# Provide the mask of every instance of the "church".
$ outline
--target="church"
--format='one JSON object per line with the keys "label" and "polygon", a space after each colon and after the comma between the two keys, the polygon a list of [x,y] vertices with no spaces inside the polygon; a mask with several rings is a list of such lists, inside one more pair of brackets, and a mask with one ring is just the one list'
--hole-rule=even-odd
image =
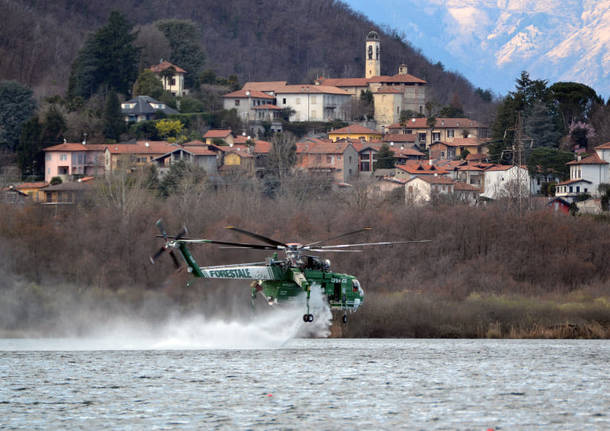
{"label": "church", "polygon": [[364,77],[352,78],[318,78],[314,84],[287,85],[286,81],[247,82],[242,89],[223,96],[225,109],[236,109],[239,117],[253,128],[261,121],[269,121],[278,128],[279,111],[287,108],[291,108],[290,121],[331,121],[337,119],[347,121],[352,120],[345,108],[352,99],[359,100],[362,93],[367,91],[371,93],[374,105],[374,118],[378,132],[386,132],[389,126],[398,123],[402,112],[408,111],[410,116],[424,113],[426,98],[427,82],[408,73],[406,64],[400,64],[396,75],[381,75],[381,42],[377,32],[369,31],[365,43],[365,64]]}
{"label": "church", "polygon": [[427,82],[408,73],[408,67],[402,63],[398,68],[397,74],[391,76],[381,75],[381,44],[378,32],[370,31],[367,36],[365,44],[365,72],[363,78],[321,78],[316,81],[317,84],[337,87],[349,93],[355,98],[359,98],[361,93],[368,90],[372,93],[374,101],[374,116],[378,129],[382,126],[386,127],[399,122],[401,111],[408,111],[414,113],[423,114],[426,98]]}

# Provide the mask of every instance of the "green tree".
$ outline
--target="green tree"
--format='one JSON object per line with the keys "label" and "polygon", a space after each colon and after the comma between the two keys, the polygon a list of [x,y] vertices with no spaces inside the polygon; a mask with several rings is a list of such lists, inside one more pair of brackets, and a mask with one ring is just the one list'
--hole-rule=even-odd
{"label": "green tree", "polygon": [[583,84],[572,82],[558,82],[549,87],[551,96],[558,106],[558,110],[561,117],[564,133],[568,129],[571,123],[579,121],[586,121],[590,119],[592,111],[595,105],[603,103],[602,98],[591,88]]}
{"label": "green tree", "polygon": [[547,147],[559,147],[559,141],[562,135],[557,124],[556,119],[546,106],[540,103],[536,103],[532,109],[529,116],[526,120],[525,131],[528,136],[533,139],[534,146],[538,147],[542,146]]}
{"label": "green tree", "polygon": [[132,26],[120,12],[114,11],[110,14],[107,24],[101,28],[95,33],[87,38],[84,46],[80,51],[72,67],[68,91],[69,97],[81,97],[87,99],[100,89],[110,89],[128,96],[137,77],[137,69],[140,49],[135,47],[133,43],[137,36],[132,30]]}
{"label": "green tree", "polygon": [[147,95],[156,99],[159,99],[162,95],[164,91],[163,86],[161,82],[154,72],[149,69],[144,69],[139,75],[134,85],[133,92],[133,96]]}
{"label": "green tree", "polygon": [[23,124],[27,121],[34,115],[36,108],[36,104],[33,98],[32,90],[14,81],[0,81],[0,147],[7,146],[9,150],[13,151],[18,145]]}
{"label": "green tree", "polygon": [[491,102],[493,98],[492,94],[490,90],[483,90],[482,88],[478,88],[475,90],[475,94],[476,94],[485,102],[489,103]]}
{"label": "green tree", "polygon": [[34,116],[22,126],[19,142],[17,149],[17,162],[22,174],[22,178],[35,177],[40,176],[44,169],[44,160],[41,142],[42,127],[37,116]]}
{"label": "green tree", "polygon": [[575,159],[573,153],[568,151],[563,151],[556,148],[544,147],[539,147],[532,150],[528,157],[527,164],[529,172],[533,175],[538,174],[548,175],[551,174],[555,174],[564,179],[569,177],[569,167],[565,164]]}
{"label": "green tree", "polygon": [[63,141],[64,135],[67,129],[67,124],[64,117],[56,105],[50,105],[44,115],[42,126],[41,140],[43,148],[60,144]]}
{"label": "green tree", "polygon": [[389,169],[394,168],[395,164],[394,152],[392,151],[387,143],[383,143],[380,149],[377,154],[374,169]]}
{"label": "green tree", "polygon": [[158,21],[157,26],[165,36],[169,42],[171,49],[170,61],[174,64],[186,70],[185,81],[185,85],[189,87],[194,87],[196,79],[202,70],[205,62],[205,56],[199,42],[200,32],[198,27],[194,22],[187,20],[170,19]]}
{"label": "green tree", "polygon": [[272,139],[272,146],[268,156],[267,165],[267,171],[274,176],[278,178],[280,182],[290,173],[292,168],[296,162],[296,152],[297,148],[296,143],[296,138],[291,132],[282,132],[274,135]]}
{"label": "green tree", "polygon": [[121,134],[126,131],[126,125],[121,111],[121,107],[117,92],[112,91],[108,94],[104,111],[104,136],[109,139],[119,140]]}

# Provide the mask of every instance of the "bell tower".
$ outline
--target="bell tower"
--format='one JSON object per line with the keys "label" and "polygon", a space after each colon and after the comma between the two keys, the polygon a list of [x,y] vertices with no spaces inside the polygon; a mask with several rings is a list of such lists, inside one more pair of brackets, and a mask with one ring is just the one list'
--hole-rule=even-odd
{"label": "bell tower", "polygon": [[366,57],[365,76],[366,78],[370,78],[376,76],[380,76],[380,42],[378,33],[374,31],[370,31],[367,36],[366,41],[366,46],[365,59]]}

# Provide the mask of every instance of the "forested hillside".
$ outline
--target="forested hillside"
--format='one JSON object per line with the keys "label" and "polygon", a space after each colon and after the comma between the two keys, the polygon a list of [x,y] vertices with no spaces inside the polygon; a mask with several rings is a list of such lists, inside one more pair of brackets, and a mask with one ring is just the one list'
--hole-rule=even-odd
{"label": "forested hillside", "polygon": [[341,2],[333,0],[228,0],[221,2],[213,0],[150,0],[109,0],[102,2],[91,2],[84,0],[0,0],[0,16],[4,17],[0,31],[0,80],[15,79],[33,88],[38,96],[46,96],[65,92],[72,64],[88,33],[92,32],[105,23],[112,9],[121,11],[137,26],[144,26],[160,19],[176,18],[193,20],[199,30],[198,38],[205,52],[205,69],[211,69],[223,77],[236,73],[241,83],[250,80],[287,80],[294,83],[310,81],[318,75],[337,77],[362,76],[364,67],[364,37],[372,29],[378,30],[382,40],[382,74],[395,74],[400,63],[406,63],[411,73],[433,84],[433,99],[444,105],[458,98],[467,113],[480,118],[483,112],[489,111],[471,84],[463,76],[445,71],[441,64],[431,64],[422,53],[408,45],[408,35],[400,35],[390,29],[382,29]]}

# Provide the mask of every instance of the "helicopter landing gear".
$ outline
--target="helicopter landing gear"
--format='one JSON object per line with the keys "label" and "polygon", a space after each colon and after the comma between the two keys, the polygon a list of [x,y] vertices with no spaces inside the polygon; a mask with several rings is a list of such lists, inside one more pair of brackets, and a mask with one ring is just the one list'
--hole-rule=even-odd
{"label": "helicopter landing gear", "polygon": [[347,323],[348,319],[347,314],[344,314],[342,317],[342,321],[345,325]]}
{"label": "helicopter landing gear", "polygon": [[303,317],[303,321],[306,322],[312,322],[314,321],[314,317],[313,314],[304,314]]}

